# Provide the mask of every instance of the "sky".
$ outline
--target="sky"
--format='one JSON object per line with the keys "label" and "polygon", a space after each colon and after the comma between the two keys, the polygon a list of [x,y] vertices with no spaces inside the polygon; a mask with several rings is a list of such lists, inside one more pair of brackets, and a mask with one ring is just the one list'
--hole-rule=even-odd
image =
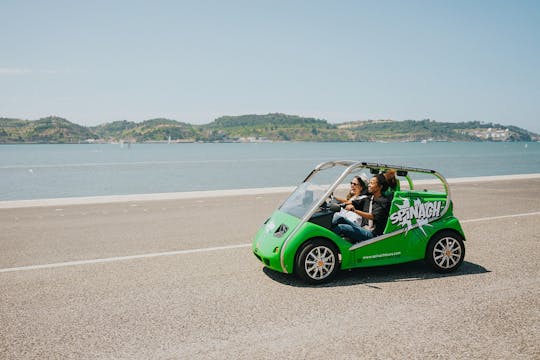
{"label": "sky", "polygon": [[515,125],[540,134],[540,1],[429,0],[387,1],[257,1],[158,1],[54,1],[0,0],[0,116],[32,120],[51,115],[60,116],[80,125],[94,125],[118,120],[139,121],[162,117],[195,124],[208,123],[223,115],[282,113],[320,118],[333,123],[373,119],[413,120],[430,119],[443,122],[479,121]]}

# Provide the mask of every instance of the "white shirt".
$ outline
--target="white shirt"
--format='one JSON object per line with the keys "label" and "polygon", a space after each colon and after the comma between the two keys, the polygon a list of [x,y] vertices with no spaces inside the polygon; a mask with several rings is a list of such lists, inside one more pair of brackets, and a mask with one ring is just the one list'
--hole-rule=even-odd
{"label": "white shirt", "polygon": [[[345,210],[343,207],[337,214],[349,220],[358,224],[359,225],[361,225],[362,221],[362,217],[355,213],[356,212]],[[359,200],[364,198],[368,196],[366,195],[360,195],[356,196],[353,196],[353,197],[348,200],[350,201],[355,200]]]}

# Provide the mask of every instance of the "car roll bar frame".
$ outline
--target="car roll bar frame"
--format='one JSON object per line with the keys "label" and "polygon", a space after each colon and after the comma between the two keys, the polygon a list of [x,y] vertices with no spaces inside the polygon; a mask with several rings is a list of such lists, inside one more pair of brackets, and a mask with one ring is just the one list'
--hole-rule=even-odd
{"label": "car roll bar frame", "polygon": [[[393,169],[397,172],[404,173],[409,185],[411,192],[414,188],[414,185],[408,174],[410,172],[433,175],[441,181],[444,187],[447,199],[446,200],[445,206],[438,217],[429,219],[429,223],[437,220],[443,217],[450,206],[451,200],[450,188],[446,180],[441,174],[434,170],[377,163],[362,162],[347,160],[341,160],[337,161],[329,161],[318,164],[307,176],[302,183],[309,181],[314,175],[323,170],[338,166],[345,166],[345,169],[332,184],[321,198],[312,204],[311,208],[304,214],[300,221],[285,239],[280,251],[280,264],[284,273],[288,273],[284,261],[284,253],[288,243],[296,234],[300,229],[315,213],[347,176],[356,170],[363,168],[379,172],[383,170]],[[349,252],[395,235],[417,228],[421,224],[415,224],[410,227],[397,230],[390,233],[380,235],[371,239],[350,245]]]}

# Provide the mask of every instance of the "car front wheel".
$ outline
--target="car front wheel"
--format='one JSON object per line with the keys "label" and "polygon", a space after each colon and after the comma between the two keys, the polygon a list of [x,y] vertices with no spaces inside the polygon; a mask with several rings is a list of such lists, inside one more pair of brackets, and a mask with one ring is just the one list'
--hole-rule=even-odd
{"label": "car front wheel", "polygon": [[431,238],[427,248],[426,259],[437,272],[444,273],[453,271],[459,267],[464,260],[465,252],[464,242],[462,236],[455,232],[449,231],[443,231],[436,234]]}
{"label": "car front wheel", "polygon": [[304,244],[300,249],[295,265],[295,269],[298,276],[307,282],[313,284],[318,284],[326,282],[334,277],[339,268],[339,262],[338,251],[334,244],[327,240],[323,239],[312,239]]}

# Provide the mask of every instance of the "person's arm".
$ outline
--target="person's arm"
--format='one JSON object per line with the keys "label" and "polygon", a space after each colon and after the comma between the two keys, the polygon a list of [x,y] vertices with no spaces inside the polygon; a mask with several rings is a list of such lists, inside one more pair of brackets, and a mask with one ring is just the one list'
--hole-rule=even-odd
{"label": "person's arm", "polygon": [[374,218],[373,214],[359,210],[356,209],[353,204],[352,204],[345,206],[345,209],[351,211],[360,216],[366,219],[370,220],[374,219]]}
{"label": "person's arm", "polygon": [[345,209],[351,211],[360,216],[366,219],[370,220],[374,219],[373,214],[356,209],[359,208],[363,208],[362,204],[363,204],[364,201],[369,201],[369,199],[368,198],[364,198],[359,200],[354,200],[350,203],[352,204],[346,206]]}
{"label": "person's arm", "polygon": [[358,215],[369,220],[373,220],[378,219],[388,214],[389,207],[390,203],[387,201],[383,201],[382,203],[379,201],[374,201],[372,209],[372,213],[369,213],[357,210],[353,211]]}
{"label": "person's arm", "polygon": [[340,203],[349,203],[349,201],[347,199],[343,198],[341,198],[334,196],[334,199]]}

